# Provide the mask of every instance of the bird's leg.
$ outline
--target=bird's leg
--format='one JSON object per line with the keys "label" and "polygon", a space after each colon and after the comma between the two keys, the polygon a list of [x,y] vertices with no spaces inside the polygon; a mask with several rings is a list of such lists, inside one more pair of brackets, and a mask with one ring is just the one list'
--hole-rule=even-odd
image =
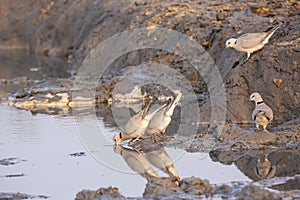
{"label": "bird's leg", "polygon": [[259,131],[259,124],[256,124],[256,129],[254,130]]}
{"label": "bird's leg", "polygon": [[250,57],[250,53],[247,52],[247,56],[245,60],[240,64],[243,65],[244,65]]}
{"label": "bird's leg", "polygon": [[263,132],[268,132],[268,129],[267,131],[266,126],[263,126]]}
{"label": "bird's leg", "polygon": [[245,61],[247,61],[250,57],[250,53],[248,51],[247,53],[247,57]]}

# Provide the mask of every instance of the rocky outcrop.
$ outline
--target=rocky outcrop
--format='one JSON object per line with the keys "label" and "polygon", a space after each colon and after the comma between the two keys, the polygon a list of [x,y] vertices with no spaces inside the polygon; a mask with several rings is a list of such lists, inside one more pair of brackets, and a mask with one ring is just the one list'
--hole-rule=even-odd
{"label": "rocky outcrop", "polygon": [[[299,117],[300,109],[299,65],[300,61],[299,8],[299,2],[294,1],[276,2],[259,2],[239,1],[235,2],[229,1],[218,3],[203,2],[199,3],[187,0],[181,3],[175,3],[171,1],[145,0],[141,1],[114,1],[110,0],[100,1],[86,1],[33,1],[27,2],[27,6],[20,6],[18,2],[1,1],[1,32],[0,36],[1,48],[16,49],[27,49],[33,52],[40,52],[47,55],[56,55],[76,58],[77,64],[95,45],[115,34],[127,30],[143,27],[158,27],[172,29],[182,33],[191,38],[204,47],[210,54],[220,71],[226,88],[227,100],[227,120],[234,122],[249,122],[253,106],[248,100],[249,94],[255,91],[261,93],[266,102],[273,108],[275,117],[274,122],[279,123]],[[164,63],[180,71],[192,85],[196,93],[204,93],[209,98],[205,84],[199,75],[180,58],[158,50],[152,51],[139,50],[120,57],[110,66],[111,73],[107,78],[122,74],[122,68],[132,65],[137,65],[145,61],[156,61]],[[225,49],[225,41],[230,37],[237,37],[243,33],[264,31],[279,21],[284,21],[283,25],[272,37],[269,43],[261,51],[254,53],[247,62],[243,63],[245,55],[232,49]],[[206,99],[200,111],[207,117],[200,120],[209,122],[210,110],[210,101]],[[104,88],[100,84],[98,89]],[[111,88],[115,84],[109,84]]]}

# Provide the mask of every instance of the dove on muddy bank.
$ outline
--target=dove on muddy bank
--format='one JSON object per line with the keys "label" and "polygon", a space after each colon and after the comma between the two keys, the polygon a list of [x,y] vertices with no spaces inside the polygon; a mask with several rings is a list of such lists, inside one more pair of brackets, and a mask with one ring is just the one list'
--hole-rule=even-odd
{"label": "dove on muddy bank", "polygon": [[237,38],[231,38],[226,41],[226,48],[230,47],[235,49],[238,51],[247,53],[247,56],[246,61],[248,60],[251,54],[252,53],[259,50],[263,48],[264,45],[268,43],[268,42],[271,37],[275,32],[283,23],[284,22],[280,22],[278,25],[263,32],[255,33],[248,33],[244,34]]}
{"label": "dove on muddy bank", "polygon": [[171,118],[173,114],[174,110],[178,103],[182,95],[179,91],[175,99],[170,98],[167,103],[163,105],[159,111],[152,117],[146,130],[146,134],[154,134],[159,133],[163,134],[170,123],[171,122]]}
{"label": "dove on muddy bank", "polygon": [[273,112],[271,108],[265,104],[260,94],[258,93],[252,93],[250,96],[250,101],[254,101],[255,103],[255,108],[252,114],[252,118],[255,122],[257,130],[259,130],[259,126],[261,126],[263,127],[263,131],[267,131],[266,126],[267,128],[268,123],[272,121],[273,119]]}
{"label": "dove on muddy bank", "polygon": [[163,106],[162,106],[148,114],[150,106],[150,102],[145,105],[145,108],[140,111],[129,120],[122,131],[113,136],[114,144],[120,144],[120,143],[126,140],[133,139],[133,141],[139,140],[139,139],[145,132],[151,119]]}

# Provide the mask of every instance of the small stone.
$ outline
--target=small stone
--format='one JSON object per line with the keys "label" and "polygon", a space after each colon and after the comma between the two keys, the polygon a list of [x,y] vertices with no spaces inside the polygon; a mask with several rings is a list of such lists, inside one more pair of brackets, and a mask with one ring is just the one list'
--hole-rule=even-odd
{"label": "small stone", "polygon": [[273,82],[277,87],[280,87],[283,82],[283,80],[281,79],[274,79]]}

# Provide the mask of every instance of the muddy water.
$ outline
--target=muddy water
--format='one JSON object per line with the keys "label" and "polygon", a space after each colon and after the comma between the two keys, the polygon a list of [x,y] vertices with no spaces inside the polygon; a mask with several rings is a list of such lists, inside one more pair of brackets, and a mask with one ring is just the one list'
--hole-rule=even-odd
{"label": "muddy water", "polygon": [[[0,184],[1,192],[20,192],[30,194],[51,196],[54,199],[73,199],[77,193],[83,189],[95,189],[102,187],[114,186],[118,187],[123,195],[130,196],[142,196],[146,183],[146,179],[131,170],[124,159],[119,155],[115,153],[110,141],[106,139],[107,135],[104,136],[100,134],[96,137],[103,138],[103,141],[96,141],[96,149],[88,149],[88,142],[83,137],[84,134],[88,135],[93,134],[93,130],[88,126],[85,127],[83,121],[90,121],[89,117],[81,118],[81,122],[76,124],[73,116],[59,116],[38,114],[33,115],[28,111],[20,110],[1,104],[0,108],[1,116],[0,124],[1,128],[0,135],[0,160],[2,160],[0,167]],[[235,165],[226,166],[216,162],[212,162],[207,153],[187,153],[181,150],[166,148],[165,150],[175,162],[174,164],[178,173],[182,178],[186,177],[195,176],[207,179],[212,183],[227,183],[231,181],[250,181]],[[99,117],[97,120],[97,126],[105,128],[107,133],[112,135],[118,131],[117,128],[108,127]],[[12,162],[4,164],[3,159],[8,159]],[[105,158],[99,156],[99,152],[103,154],[105,151]],[[80,128],[85,128],[86,132],[80,132]],[[162,172],[157,172],[161,176],[167,176]]]}

